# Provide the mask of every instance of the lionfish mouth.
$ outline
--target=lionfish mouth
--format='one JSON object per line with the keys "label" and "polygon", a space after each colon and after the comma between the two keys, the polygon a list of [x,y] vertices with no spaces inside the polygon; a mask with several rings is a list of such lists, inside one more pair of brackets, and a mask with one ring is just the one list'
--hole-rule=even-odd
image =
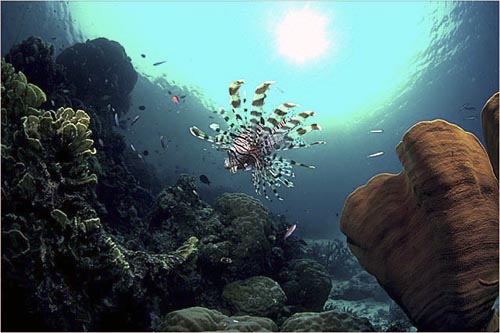
{"label": "lionfish mouth", "polygon": [[218,150],[227,151],[228,155],[224,162],[224,167],[232,173],[236,173],[238,169],[252,171],[253,184],[256,192],[270,200],[265,189],[270,188],[279,200],[283,200],[276,190],[282,185],[293,187],[293,182],[289,179],[295,176],[292,170],[292,166],[300,166],[312,169],[315,167],[278,156],[275,152],[300,148],[305,148],[318,144],[324,144],[324,141],[318,141],[307,144],[301,137],[312,131],[321,129],[318,124],[302,125],[305,120],[315,114],[313,111],[303,111],[292,116],[290,111],[299,105],[294,103],[286,102],[281,104],[265,118],[263,106],[270,86],[275,81],[266,81],[256,88],[250,107],[246,105],[246,93],[243,94],[243,102],[240,96],[239,89],[244,84],[244,80],[236,80],[229,85],[231,112],[227,112],[223,108],[213,112],[221,115],[228,126],[228,130],[222,130],[218,124],[212,123],[209,127],[216,132],[217,136],[210,136],[195,126],[190,128],[190,132],[196,137],[214,144]]}

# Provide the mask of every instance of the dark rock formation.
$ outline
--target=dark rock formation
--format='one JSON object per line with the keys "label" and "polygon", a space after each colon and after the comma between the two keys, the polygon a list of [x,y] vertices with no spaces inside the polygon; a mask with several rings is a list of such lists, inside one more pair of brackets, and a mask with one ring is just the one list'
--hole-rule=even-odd
{"label": "dark rock formation", "polygon": [[65,66],[66,72],[66,77],[76,89],[75,94],[92,105],[104,105],[111,104],[118,110],[127,110],[129,101],[129,94],[132,90],[137,80],[137,74],[132,65],[130,59],[126,54],[124,49],[119,43],[103,38],[98,38],[93,40],[89,40],[85,43],[78,43],[66,49],[57,57],[56,62]]}

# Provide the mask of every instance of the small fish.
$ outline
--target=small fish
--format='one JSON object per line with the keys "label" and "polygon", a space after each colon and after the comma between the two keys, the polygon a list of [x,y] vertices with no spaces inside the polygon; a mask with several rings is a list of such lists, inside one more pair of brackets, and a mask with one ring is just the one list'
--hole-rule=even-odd
{"label": "small fish", "polygon": [[179,104],[180,101],[178,96],[174,95],[173,97],[172,95],[171,101],[176,104]]}
{"label": "small fish", "polygon": [[160,142],[163,149],[165,150],[167,149],[167,145],[165,141],[165,137],[162,135],[160,137]]}
{"label": "small fish", "polygon": [[144,156],[148,156],[149,155],[149,151],[148,150],[144,150],[143,153]]}
{"label": "small fish", "polygon": [[104,143],[102,139],[100,138],[99,137],[98,142],[101,147],[104,147]]}
{"label": "small fish", "polygon": [[141,54],[141,57],[144,58],[147,56],[145,54]]}
{"label": "small fish", "polygon": [[119,121],[117,113],[114,114],[115,125],[118,127],[119,127]]}
{"label": "small fish", "polygon": [[67,94],[71,91],[67,89],[66,89],[62,89],[62,92],[65,94]]}
{"label": "small fish", "polygon": [[211,184],[209,183],[211,183],[206,175],[200,175],[199,179],[200,179],[201,182],[206,184],[209,185]]}
{"label": "small fish", "polygon": [[338,211],[336,214],[336,217],[340,216],[339,215]]}
{"label": "small fish", "polygon": [[221,257],[220,260],[220,262],[226,264],[230,264],[232,263],[232,259],[228,257]]}
{"label": "small fish", "polygon": [[136,115],[132,121],[130,125],[131,128],[140,118],[140,115]]}
{"label": "small fish", "polygon": [[477,118],[474,116],[467,116],[469,117],[465,117],[462,119],[467,120],[474,120]]}
{"label": "small fish", "polygon": [[371,133],[382,133],[385,131],[382,129],[374,129],[369,131]]}
{"label": "small fish", "polygon": [[382,151],[374,153],[373,153],[367,156],[367,158],[372,158],[380,156],[381,156],[385,153]]}
{"label": "small fish", "polygon": [[105,95],[100,99],[104,101],[109,99],[112,97],[108,95]]}
{"label": "small fish", "polygon": [[153,64],[153,66],[157,66],[167,62],[168,61],[159,61],[161,62],[157,62]]}
{"label": "small fish", "polygon": [[460,110],[462,110],[473,111],[477,109],[469,103],[464,103],[460,108]]}
{"label": "small fish", "polygon": [[247,98],[247,94],[245,90],[243,93],[243,103],[246,103]]}
{"label": "small fish", "polygon": [[293,226],[288,227],[284,235],[284,240],[286,240],[296,229],[297,225],[295,224],[291,225]]}
{"label": "small fish", "polygon": [[138,157],[142,160],[144,160],[143,156],[139,153],[138,152]]}
{"label": "small fish", "polygon": [[170,90],[167,92],[171,95],[172,94]]}
{"label": "small fish", "polygon": [[136,149],[134,145],[132,144],[130,144],[130,149],[131,147],[132,151],[136,152]]}
{"label": "small fish", "polygon": [[185,95],[181,95],[180,98],[183,99],[187,96]]}
{"label": "small fish", "polygon": [[56,37],[51,37],[52,40],[56,40],[58,38]]}
{"label": "small fish", "polygon": [[275,90],[281,93],[283,93],[285,92],[281,89],[275,86],[274,85],[271,89]]}
{"label": "small fish", "polygon": [[138,106],[138,109],[142,111],[146,109],[147,108],[143,105],[139,105],[141,106]]}

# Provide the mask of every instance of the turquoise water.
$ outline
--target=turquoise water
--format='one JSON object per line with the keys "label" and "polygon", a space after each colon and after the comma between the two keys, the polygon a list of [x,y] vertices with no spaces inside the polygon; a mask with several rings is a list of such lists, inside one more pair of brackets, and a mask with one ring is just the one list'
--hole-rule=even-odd
{"label": "turquoise water", "polygon": [[[160,77],[187,96],[185,104],[173,105],[165,89],[152,89],[139,81],[133,93],[129,117],[137,115],[137,105],[147,105],[147,110],[132,131],[121,131],[128,142],[145,149],[158,145],[159,133],[169,137],[171,150],[167,156],[153,156],[148,160],[167,184],[173,183],[181,170],[196,175],[206,174],[212,182],[211,188],[199,183],[201,196],[226,191],[241,191],[254,195],[250,173],[239,172],[234,176],[223,168],[225,153],[212,151],[210,145],[191,136],[188,130],[193,124],[208,132],[211,111],[229,105],[227,90],[230,81],[245,79],[244,89],[250,96],[257,85],[268,80],[276,81],[266,104],[269,109],[284,101],[300,103],[300,110],[315,110],[315,120],[324,130],[306,135],[306,141],[325,140],[327,144],[285,153],[282,155],[316,166],[315,170],[297,169],[294,189],[279,189],[285,201],[267,203],[276,212],[286,214],[291,222],[298,222],[297,234],[319,238],[339,236],[338,221],[346,196],[379,172],[397,173],[402,169],[394,150],[403,135],[417,121],[441,118],[453,122],[482,138],[479,113],[487,98],[498,89],[498,2],[320,2],[75,2],[47,4],[52,15],[36,25],[21,19],[4,29],[2,50],[34,33],[49,39],[57,30],[49,20],[60,19],[60,29],[68,43],[105,36],[122,44],[137,71],[152,81]],[[26,18],[45,9],[39,4],[26,4],[15,13]],[[465,103],[473,105],[477,111],[465,114],[458,109]],[[385,155],[374,158],[366,157],[381,150]],[[374,129],[382,129],[384,133],[368,133]],[[10,18],[2,11],[3,22]],[[163,65],[152,65],[165,60]]]}

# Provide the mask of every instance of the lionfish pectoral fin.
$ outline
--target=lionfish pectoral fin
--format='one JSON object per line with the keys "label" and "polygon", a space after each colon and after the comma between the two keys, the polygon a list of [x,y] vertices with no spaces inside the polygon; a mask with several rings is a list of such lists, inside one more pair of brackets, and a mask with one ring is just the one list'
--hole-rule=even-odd
{"label": "lionfish pectoral fin", "polygon": [[274,131],[275,132],[286,124],[285,118],[292,109],[299,106],[298,104],[286,102],[279,105],[267,119],[264,126],[270,132]]}
{"label": "lionfish pectoral fin", "polygon": [[316,141],[309,144],[306,144],[305,142],[295,139],[287,146],[281,149],[282,150],[288,150],[300,148],[306,148],[310,147],[314,145],[322,144],[326,144],[326,142],[324,141]]}

